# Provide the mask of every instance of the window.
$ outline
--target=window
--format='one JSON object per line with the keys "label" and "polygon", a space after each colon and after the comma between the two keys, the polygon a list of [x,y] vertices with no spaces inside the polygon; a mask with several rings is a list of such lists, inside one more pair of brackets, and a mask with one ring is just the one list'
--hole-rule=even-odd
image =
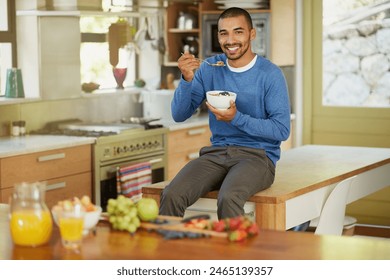
{"label": "window", "polygon": [[4,96],[5,88],[6,72],[8,68],[17,67],[16,50],[16,36],[15,23],[16,19],[15,6],[15,1],[11,0],[0,0],[0,96]]}
{"label": "window", "polygon": [[[128,23],[130,30],[133,25],[133,19],[126,19],[115,17],[90,17],[82,16],[80,19],[81,41],[80,51],[81,71],[81,82],[84,83],[94,82],[100,85],[100,89],[111,89],[118,86],[113,74],[113,67],[110,62],[110,54],[108,38],[109,27],[113,24],[119,22]],[[116,67],[121,68],[127,68],[127,74],[124,82],[124,86],[128,86],[133,84],[135,76],[135,53],[130,44],[127,44],[118,50],[118,54],[119,58]]]}
{"label": "window", "polygon": [[390,107],[390,6],[390,0],[325,0],[323,4],[323,96],[322,103],[326,106],[377,107]]}

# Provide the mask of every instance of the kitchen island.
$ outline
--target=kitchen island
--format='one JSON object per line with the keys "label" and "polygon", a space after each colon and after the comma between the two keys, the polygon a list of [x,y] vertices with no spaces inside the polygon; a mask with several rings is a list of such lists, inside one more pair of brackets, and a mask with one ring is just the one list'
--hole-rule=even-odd
{"label": "kitchen island", "polygon": [[[326,199],[337,183],[347,178],[357,175],[346,202],[350,203],[386,187],[390,187],[390,149],[384,148],[314,145],[307,145],[282,152],[280,160],[277,164],[275,181],[271,187],[252,196],[248,201],[255,204],[255,219],[260,228],[267,229],[286,230],[315,218],[319,216]],[[161,182],[143,188],[143,195],[160,201],[160,192],[169,182]],[[216,190],[205,195],[203,198],[216,199],[219,194]]]}
{"label": "kitchen island", "polygon": [[103,221],[99,223],[95,234],[91,233],[84,238],[80,252],[69,251],[62,246],[59,234],[58,227],[54,226],[54,230],[50,242],[46,245],[34,248],[17,246],[13,245],[9,230],[9,225],[6,207],[0,207],[0,259],[10,260],[14,259],[33,260],[63,260],[67,259],[78,260],[192,260],[319,260],[327,259],[332,260],[350,259],[355,260],[390,259],[390,244],[389,240],[371,239],[360,237],[318,236],[311,233],[289,232],[262,230],[257,236],[247,239],[242,242],[229,242],[226,238],[216,237],[207,237],[196,239],[182,239],[166,240],[157,233],[139,229],[134,235],[124,232],[112,230],[107,222]]}

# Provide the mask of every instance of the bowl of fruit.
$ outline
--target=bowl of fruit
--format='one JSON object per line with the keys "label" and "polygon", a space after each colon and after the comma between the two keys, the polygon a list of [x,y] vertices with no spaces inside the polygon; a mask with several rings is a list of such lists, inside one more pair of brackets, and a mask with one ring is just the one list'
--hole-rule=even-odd
{"label": "bowl of fruit", "polygon": [[209,91],[206,93],[207,101],[209,104],[217,109],[221,110],[225,110],[229,108],[230,106],[230,102],[231,100],[235,101],[237,96],[236,93],[228,91],[218,90],[212,90],[214,91]]}
{"label": "bowl of fruit", "polygon": [[84,236],[89,233],[89,231],[96,227],[96,226],[99,221],[102,211],[101,207],[93,204],[89,196],[84,196],[80,199],[76,197],[72,199],[64,200],[60,201],[53,207],[51,211],[55,222],[58,227],[59,223],[58,218],[61,212],[61,211],[65,211],[72,208],[76,205],[80,205],[81,209],[85,212],[84,218],[83,231]]}

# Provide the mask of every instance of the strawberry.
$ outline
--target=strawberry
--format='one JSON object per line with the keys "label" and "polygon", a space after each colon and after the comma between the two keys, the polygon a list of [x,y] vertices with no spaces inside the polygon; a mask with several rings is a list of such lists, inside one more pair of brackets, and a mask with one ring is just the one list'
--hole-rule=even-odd
{"label": "strawberry", "polygon": [[257,224],[253,223],[246,229],[246,233],[247,232],[249,236],[254,236],[258,234],[259,232],[259,228]]}
{"label": "strawberry", "polygon": [[236,242],[241,241],[247,238],[247,232],[243,230],[236,230],[229,232],[228,237],[229,241],[234,241]]}
{"label": "strawberry", "polygon": [[226,227],[225,221],[224,220],[220,220],[218,221],[213,221],[212,228],[214,231],[221,232],[225,231]]}
{"label": "strawberry", "polygon": [[250,227],[253,223],[252,221],[247,218],[245,218],[243,222],[239,225],[238,229],[243,230],[245,230]]}
{"label": "strawberry", "polygon": [[238,229],[244,220],[242,216],[237,216],[239,217],[236,217],[228,219],[228,228],[230,231],[234,231],[234,230]]}

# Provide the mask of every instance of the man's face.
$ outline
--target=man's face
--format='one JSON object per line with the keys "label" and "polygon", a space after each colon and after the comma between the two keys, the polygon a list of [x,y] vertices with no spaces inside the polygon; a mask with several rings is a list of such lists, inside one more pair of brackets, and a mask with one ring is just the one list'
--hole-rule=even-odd
{"label": "man's face", "polygon": [[255,30],[250,28],[244,16],[240,16],[238,17],[232,17],[228,18],[220,19],[218,25],[218,39],[221,47],[224,53],[225,53],[229,60],[237,60],[246,55],[249,56],[252,54],[251,49],[251,40],[253,40],[255,36]]}

